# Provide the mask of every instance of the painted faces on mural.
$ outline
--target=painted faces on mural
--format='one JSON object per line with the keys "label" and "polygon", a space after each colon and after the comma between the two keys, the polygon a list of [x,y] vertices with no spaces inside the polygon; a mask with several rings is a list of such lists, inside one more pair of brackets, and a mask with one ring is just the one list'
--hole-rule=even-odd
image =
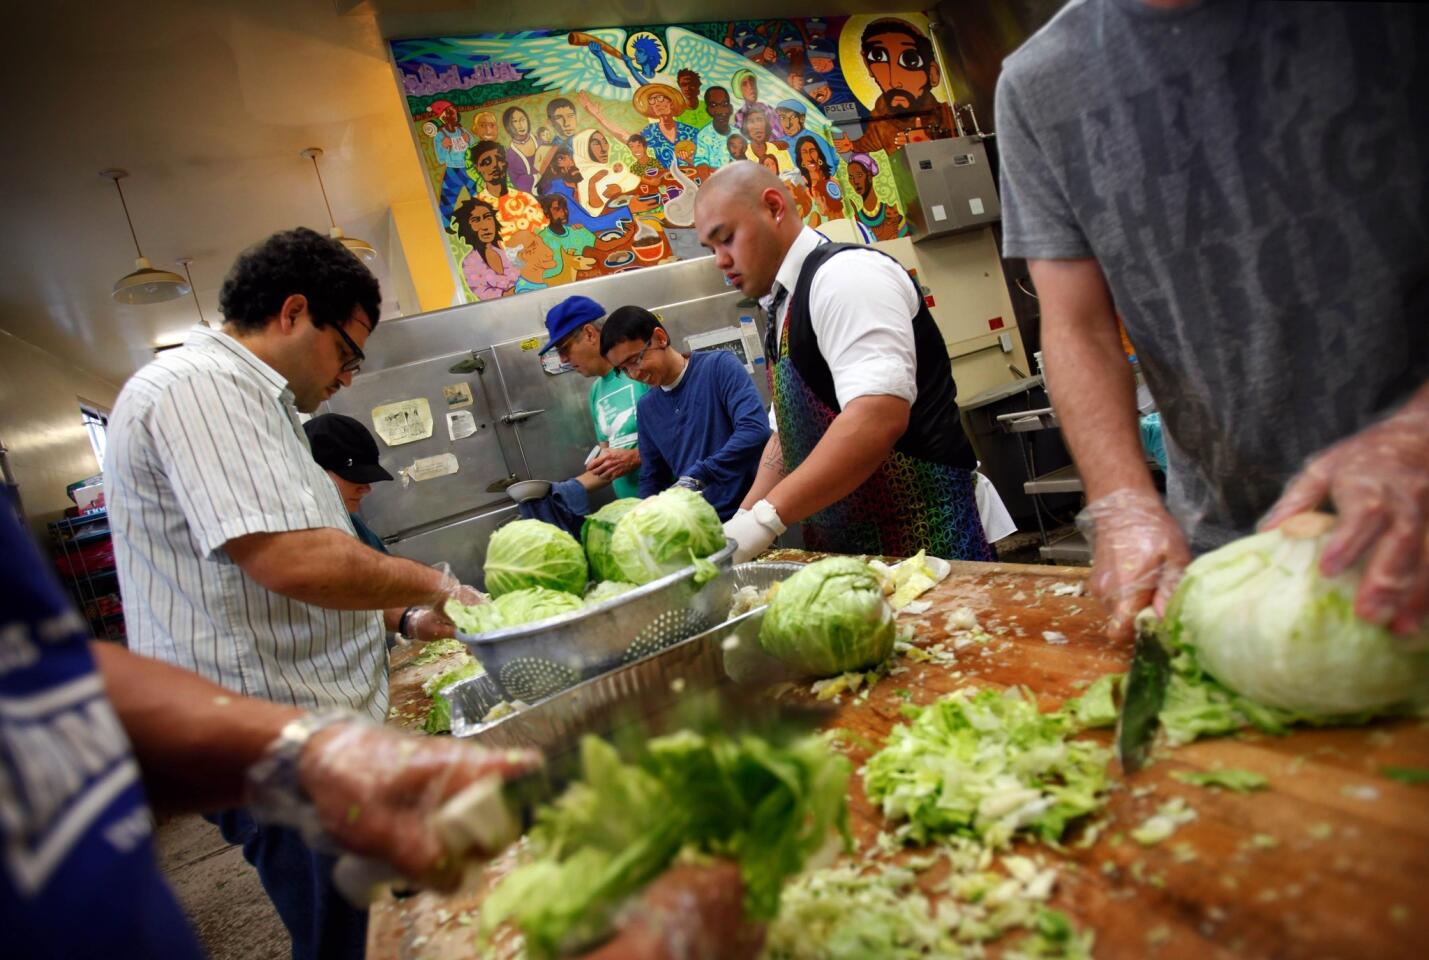
{"label": "painted faces on mural", "polygon": [[741,135],[737,133],[729,136],[727,140],[727,148],[731,158],[736,160],[745,158],[747,152],[748,144],[745,138]]}
{"label": "painted faces on mural", "polygon": [[816,78],[809,82],[805,89],[805,95],[818,104],[825,104],[831,99],[832,89],[826,81],[820,78]]}
{"label": "painted faces on mural", "polygon": [[740,88],[741,97],[748,103],[753,103],[758,100],[758,89],[756,79],[751,75],[746,75],[741,79]]}
{"label": "painted faces on mural", "polygon": [[776,114],[785,132],[791,136],[803,130],[805,116],[795,111],[787,109],[776,109]]}
{"label": "painted faces on mural", "polygon": [[561,136],[568,139],[574,136],[577,130],[577,119],[574,107],[563,104],[550,113],[550,119],[555,125]]}
{"label": "painted faces on mural", "polygon": [[627,145],[635,159],[637,168],[642,169],[649,159],[648,148],[646,143],[641,135],[632,135],[628,141]]}
{"label": "painted faces on mural", "polygon": [[[552,228],[563,228],[569,221],[569,208],[566,200],[562,197],[552,200],[546,212]],[[557,234],[561,233],[561,229],[556,229]]]}
{"label": "painted faces on mural", "polygon": [[901,21],[877,21],[866,28],[862,42],[862,55],[867,68],[883,93],[883,99],[889,109],[913,109],[939,80],[937,66],[932,62],[930,43],[911,26]]}
{"label": "painted faces on mural", "polygon": [[477,171],[491,190],[504,185],[506,181],[508,165],[503,150],[497,149],[486,149],[475,158],[474,164]]}
{"label": "painted faces on mural", "polygon": [[474,204],[468,217],[468,224],[477,238],[486,244],[493,242],[497,237],[499,229],[496,219],[491,209],[484,204]]}
{"label": "painted faces on mural", "polygon": [[648,116],[655,119],[663,119],[673,116],[675,112],[675,105],[671,98],[661,93],[653,93],[647,98]]}
{"label": "painted faces on mural", "polygon": [[806,138],[799,141],[797,162],[799,167],[807,171],[818,168],[821,155],[819,148],[811,139]]}
{"label": "painted faces on mural", "polygon": [[729,132],[729,125],[733,110],[728,91],[721,87],[713,87],[705,92],[705,101],[706,109],[717,132],[724,133]]}
{"label": "painted faces on mural", "polygon": [[474,130],[479,139],[494,140],[497,135],[497,123],[495,115],[489,112],[482,112],[475,117]]}
{"label": "painted faces on mural", "polygon": [[604,136],[599,131],[592,134],[589,143],[589,150],[591,157],[596,163],[603,164],[607,162],[609,158],[609,146]]}
{"label": "painted faces on mural", "polygon": [[448,105],[441,112],[439,119],[443,127],[447,129],[455,129],[459,123],[459,113],[455,106]]}
{"label": "painted faces on mural", "polygon": [[702,81],[700,74],[692,70],[681,70],[677,77],[677,83],[686,100],[686,109],[696,109],[700,102],[699,98]]}
{"label": "painted faces on mural", "polygon": [[869,171],[861,163],[851,162],[847,164],[847,175],[850,185],[860,197],[867,198],[872,186],[872,178]]}
{"label": "painted faces on mural", "polygon": [[551,165],[557,176],[567,183],[572,184],[579,183],[583,178],[583,174],[579,171],[574,158],[569,150],[562,148],[557,150],[551,161]]}
{"label": "painted faces on mural", "polygon": [[513,139],[524,140],[530,134],[530,122],[529,115],[523,110],[519,108],[512,108],[507,119],[507,128]]}
{"label": "painted faces on mural", "polygon": [[745,115],[743,132],[749,141],[762,144],[767,142],[769,134],[768,117],[761,111],[755,111]]}

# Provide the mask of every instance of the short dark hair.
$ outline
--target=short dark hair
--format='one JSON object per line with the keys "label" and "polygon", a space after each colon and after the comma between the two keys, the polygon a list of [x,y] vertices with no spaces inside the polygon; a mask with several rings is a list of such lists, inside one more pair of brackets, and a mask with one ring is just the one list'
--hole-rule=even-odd
{"label": "short dark hair", "polygon": [[316,327],[342,327],[351,319],[354,309],[361,306],[374,329],[380,317],[381,292],[378,280],[361,261],[340,242],[303,226],[274,234],[241,254],[230,270],[220,291],[219,306],[226,322],[241,330],[254,331],[263,329],[279,313],[286,298],[299,293],[308,300],[308,311]]}
{"label": "short dark hair", "polygon": [[537,200],[548,219],[551,219],[551,212],[556,203],[565,204],[569,211],[569,203],[566,197],[562,195],[553,193],[542,193],[537,198]]}
{"label": "short dark hair", "polygon": [[562,97],[558,97],[549,102],[546,107],[546,112],[548,119],[554,121],[555,110],[564,107],[570,108],[574,113],[576,110],[574,103],[569,99]]}
{"label": "short dark hair", "polygon": [[500,152],[504,155],[506,149],[500,142],[493,140],[487,140],[483,139],[478,141],[469,148],[468,155],[468,159],[474,166],[481,155],[494,150]]}
{"label": "short dark hair", "polygon": [[643,307],[628,305],[619,308],[609,314],[601,330],[600,349],[603,356],[617,344],[630,340],[645,341],[650,339],[656,329],[665,329],[657,316]]}
{"label": "short dark hair", "polygon": [[701,75],[695,70],[687,68],[683,68],[678,71],[676,76],[677,82],[682,79],[692,78],[698,81],[702,81]]}
{"label": "short dark hair", "polygon": [[724,86],[714,85],[706,88],[704,92],[704,99],[707,105],[712,93],[718,91],[724,94],[727,100],[731,99],[729,92]]}
{"label": "short dark hair", "polygon": [[627,139],[627,145],[629,144],[638,142],[648,146],[648,142],[644,136],[640,133],[632,133]]}

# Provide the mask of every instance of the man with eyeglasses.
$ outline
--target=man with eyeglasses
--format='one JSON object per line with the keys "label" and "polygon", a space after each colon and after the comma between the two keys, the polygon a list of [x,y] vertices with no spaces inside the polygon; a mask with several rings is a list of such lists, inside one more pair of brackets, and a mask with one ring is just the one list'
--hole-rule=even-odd
{"label": "man with eyeglasses", "polygon": [[723,351],[700,352],[687,358],[672,346],[669,334],[655,314],[638,306],[624,306],[610,313],[601,331],[601,353],[614,369],[627,377],[653,387],[638,403],[640,471],[639,494],[644,498],[676,484],[701,492],[724,521],[732,517],[753,483],[770,431],[760,398],[745,367],[733,354]]}
{"label": "man with eyeglasses", "polygon": [[[339,493],[312,455],[299,418],[349,384],[364,360],[363,347],[379,319],[379,282],[337,241],[302,227],[276,234],[239,256],[220,293],[223,329],[195,328],[182,346],[159,357],[134,375],[121,391],[110,422],[106,492],[130,650],[193,670],[230,690],[318,712],[353,711],[381,723],[388,707],[383,611],[419,609],[430,619],[449,596],[477,599],[446,572],[379,552],[359,542]],[[348,906],[331,885],[331,860],[310,850],[293,831],[258,824],[241,808],[215,817],[227,840],[242,843],[293,938],[295,958],[362,956],[367,915]]]}

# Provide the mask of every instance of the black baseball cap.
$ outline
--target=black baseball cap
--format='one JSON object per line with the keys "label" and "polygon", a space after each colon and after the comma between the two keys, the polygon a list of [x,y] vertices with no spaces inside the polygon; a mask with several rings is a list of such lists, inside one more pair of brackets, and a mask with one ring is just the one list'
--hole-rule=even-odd
{"label": "black baseball cap", "polygon": [[376,442],[366,427],[356,419],[340,414],[327,413],[314,417],[304,424],[314,460],[325,469],[352,483],[371,483],[393,480],[392,475],[379,464],[379,452]]}

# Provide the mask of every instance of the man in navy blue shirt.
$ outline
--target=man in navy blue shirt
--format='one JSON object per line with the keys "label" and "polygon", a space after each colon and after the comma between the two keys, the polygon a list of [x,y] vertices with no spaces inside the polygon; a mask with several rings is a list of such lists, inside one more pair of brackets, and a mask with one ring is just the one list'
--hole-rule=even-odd
{"label": "man in navy blue shirt", "polygon": [[754,480],[770,430],[760,397],[746,369],[734,355],[723,351],[701,352],[687,358],[671,345],[670,337],[656,315],[638,306],[624,306],[611,313],[601,331],[601,353],[622,374],[654,387],[639,400],[637,414],[641,466],[639,493],[644,498],[676,484],[702,492],[724,521],[732,517]]}

